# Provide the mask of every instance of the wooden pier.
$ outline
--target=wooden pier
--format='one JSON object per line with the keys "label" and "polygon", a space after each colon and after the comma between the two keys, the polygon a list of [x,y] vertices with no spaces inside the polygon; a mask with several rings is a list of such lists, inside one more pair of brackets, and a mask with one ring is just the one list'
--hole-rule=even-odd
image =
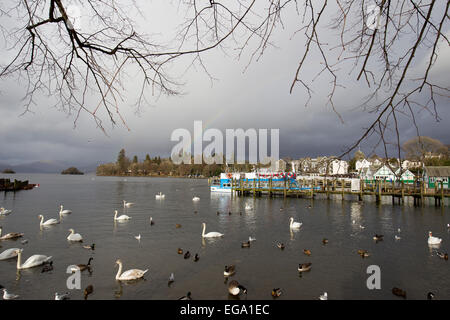
{"label": "wooden pier", "polygon": [[314,199],[318,195],[325,195],[328,200],[331,195],[340,195],[343,201],[346,195],[352,195],[360,201],[364,201],[364,196],[370,196],[374,198],[376,203],[380,203],[383,197],[391,197],[393,206],[396,202],[399,204],[404,204],[407,197],[412,197],[415,206],[424,205],[425,199],[429,198],[434,199],[435,206],[445,206],[445,199],[450,198],[450,189],[444,189],[442,183],[439,188],[437,184],[434,189],[426,188],[424,183],[421,181],[414,184],[395,183],[383,180],[379,180],[367,183],[362,180],[359,181],[359,190],[352,189],[351,181],[343,179],[309,179],[297,180],[298,185],[295,187],[288,185],[290,180],[278,181],[275,182],[269,179],[263,183],[259,180],[233,179],[231,185],[232,191],[232,195],[259,197],[265,195],[271,197],[290,197]]}

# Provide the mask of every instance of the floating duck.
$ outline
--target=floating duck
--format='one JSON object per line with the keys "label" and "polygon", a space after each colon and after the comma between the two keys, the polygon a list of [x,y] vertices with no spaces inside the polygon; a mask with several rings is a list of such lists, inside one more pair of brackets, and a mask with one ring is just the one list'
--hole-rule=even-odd
{"label": "floating duck", "polygon": [[325,238],[323,238],[322,243],[324,244],[328,244],[329,240]]}
{"label": "floating duck", "polygon": [[70,298],[69,299],[69,294],[68,292],[61,294],[60,294],[56,292],[55,295],[55,299],[53,300],[69,300]]}
{"label": "floating duck", "polygon": [[191,257],[189,256],[191,256],[189,251],[187,251],[184,255],[184,259],[187,259]]}
{"label": "floating duck", "polygon": [[382,241],[384,236],[382,235],[375,234],[373,237],[374,240],[377,241]]}
{"label": "floating duck", "polygon": [[277,247],[282,250],[284,250],[285,246],[283,243],[277,243]]}
{"label": "floating duck", "polygon": [[437,252],[438,257],[442,258],[443,259],[448,260],[448,254],[446,253]]}
{"label": "floating duck", "polygon": [[395,287],[392,289],[392,293],[397,296],[401,296],[400,297],[406,298],[406,291],[403,290],[399,288]]}
{"label": "floating duck", "polygon": [[5,300],[11,300],[19,298],[19,295],[11,294],[13,293],[8,293],[6,288],[3,288],[3,293],[4,291],[3,298]]}
{"label": "floating duck", "polygon": [[328,300],[328,296],[327,292],[324,292],[323,294],[319,296],[319,300]]}
{"label": "floating duck", "polygon": [[241,245],[242,248],[249,248],[250,246],[250,241],[245,241],[247,242],[242,242]]}
{"label": "floating duck", "polygon": [[224,271],[224,276],[227,277],[233,275],[235,272],[235,266],[233,265],[229,265],[231,266],[225,266]]}
{"label": "floating duck", "polygon": [[141,234],[137,235],[139,236],[134,236],[136,240],[137,239],[139,242],[141,239]]}
{"label": "floating duck", "polygon": [[275,288],[274,290],[273,288],[271,294],[273,298],[274,296],[275,298],[281,296],[282,292],[280,288]]}
{"label": "floating duck", "polygon": [[357,251],[358,253],[362,258],[369,257],[370,254],[369,253],[367,250],[359,250]]}
{"label": "floating duck", "polygon": [[310,256],[311,255],[311,251],[307,249],[304,249],[303,252],[304,254]]}
{"label": "floating duck", "polygon": [[41,273],[48,272],[53,270],[53,261],[50,261],[49,264],[44,265],[44,267],[42,269]]}
{"label": "floating duck", "polygon": [[174,282],[175,278],[174,279],[174,275],[175,274],[171,273],[168,280],[168,284],[170,287],[170,284]]}
{"label": "floating duck", "polygon": [[89,250],[95,250],[95,243],[93,243],[93,244],[89,246],[90,245],[86,245],[82,247]]}
{"label": "floating duck", "polygon": [[154,225],[154,223],[152,219],[152,217],[150,217],[150,225]]}
{"label": "floating duck", "polygon": [[192,300],[191,296],[191,292],[187,292],[186,296],[184,296],[178,299],[179,300]]}
{"label": "floating duck", "polygon": [[300,272],[310,271],[312,264],[313,263],[302,263],[304,264],[299,264],[298,269],[299,273]]}
{"label": "floating duck", "polygon": [[247,294],[247,289],[243,286],[237,281],[236,280],[232,280],[229,284],[228,287],[228,291],[231,295],[235,296],[239,295],[241,291],[245,294]]}
{"label": "floating duck", "polygon": [[92,293],[93,291],[93,287],[92,285],[88,285],[84,290],[84,299],[87,300],[88,295]]}
{"label": "floating duck", "polygon": [[396,235],[394,236],[395,240],[400,240],[401,238],[402,237]]}
{"label": "floating duck", "polygon": [[177,251],[178,254],[183,254],[183,250],[180,248],[178,248]]}
{"label": "floating duck", "polygon": [[199,259],[198,253],[196,253],[194,257],[194,261],[197,262]]}
{"label": "floating duck", "polygon": [[428,292],[427,296],[427,300],[433,300],[435,298],[435,294],[432,292]]}
{"label": "floating duck", "polygon": [[182,227],[181,224],[176,224],[176,228],[181,228]]}

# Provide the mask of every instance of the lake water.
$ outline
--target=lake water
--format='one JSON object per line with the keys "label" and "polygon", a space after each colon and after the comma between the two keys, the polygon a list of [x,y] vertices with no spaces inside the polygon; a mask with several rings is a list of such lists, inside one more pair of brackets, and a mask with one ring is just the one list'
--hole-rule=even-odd
{"label": "lake water", "polygon": [[[241,295],[240,299],[271,299],[271,289],[280,287],[284,293],[277,299],[316,299],[326,290],[330,299],[402,299],[390,293],[394,286],[406,290],[408,299],[426,299],[427,292],[432,291],[438,299],[450,299],[450,262],[439,258],[435,252],[449,252],[450,234],[446,224],[450,222],[449,208],[403,206],[352,201],[238,197],[222,194],[211,194],[206,180],[153,178],[40,175],[16,175],[10,177],[40,184],[39,189],[0,194],[0,206],[14,211],[11,215],[0,218],[4,233],[24,232],[24,237],[16,241],[0,241],[0,251],[13,247],[24,248],[22,262],[34,253],[53,256],[54,271],[41,273],[42,266],[16,272],[16,259],[0,261],[0,284],[23,299],[53,299],[55,292],[71,291],[71,299],[83,299],[83,290],[67,290],[67,265],[84,264],[93,256],[91,276],[87,271],[82,272],[81,289],[90,284],[94,285],[94,292],[88,299],[176,299],[191,291],[193,299],[231,299],[223,275],[224,265],[236,264],[236,274],[229,278],[239,281],[248,289],[248,296]],[[120,257],[126,270],[133,268],[150,269],[144,279],[133,283],[119,283],[114,279],[118,269],[115,261]],[[64,218],[60,224],[40,230],[38,214],[43,214],[46,219],[57,218],[60,204],[74,212]],[[381,267],[381,290],[367,290],[367,268],[370,264]],[[85,245],[95,243],[95,251],[85,250],[81,244],[67,242],[70,227],[83,236]],[[202,221],[207,223],[206,232],[215,231],[225,234],[223,238],[201,241]],[[444,240],[439,248],[429,248],[427,240],[429,230]],[[132,217],[130,221],[122,223],[112,221],[115,209]],[[312,269],[300,277],[297,269],[298,263],[312,262]],[[290,232],[289,217],[304,223],[299,231]],[[241,243],[250,236],[256,238],[249,248],[241,248]],[[191,252],[191,258],[186,260],[176,252],[178,248]],[[368,250],[371,256],[363,259],[357,253],[358,248]],[[122,200],[136,203],[131,208],[123,210]],[[376,243],[372,238],[375,233],[384,235],[384,240]],[[175,281],[169,288],[167,280],[172,272],[175,276]],[[154,195],[160,192],[165,194],[165,200],[156,200]],[[283,251],[276,247],[276,242],[283,242],[286,247]],[[200,261],[193,262],[194,253],[199,253]],[[311,249],[311,256],[305,256],[303,249]],[[201,198],[199,202],[192,202],[193,195]],[[330,239],[327,245],[322,244],[322,238]],[[143,237],[139,242],[133,237],[139,234]],[[21,245],[21,239],[29,239],[27,244]],[[245,210],[247,202],[253,209]],[[149,222],[151,216],[155,224],[151,226]],[[394,240],[395,235],[401,236],[401,240]]]}

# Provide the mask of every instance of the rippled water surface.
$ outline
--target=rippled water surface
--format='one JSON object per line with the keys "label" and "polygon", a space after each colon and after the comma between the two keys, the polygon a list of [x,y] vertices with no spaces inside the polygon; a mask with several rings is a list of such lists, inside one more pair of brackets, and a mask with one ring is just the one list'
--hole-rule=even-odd
{"label": "rippled water surface", "polygon": [[[42,266],[16,272],[16,259],[0,261],[0,284],[23,299],[52,299],[55,292],[68,292],[66,267],[73,264],[85,264],[92,257],[93,274],[82,272],[81,289],[92,283],[95,292],[88,299],[176,299],[190,291],[193,299],[230,299],[222,272],[225,265],[236,265],[236,273],[231,279],[239,280],[248,290],[247,299],[271,299],[271,289],[281,287],[284,294],[278,299],[316,299],[326,290],[330,299],[399,299],[390,292],[393,286],[406,290],[408,299],[425,299],[427,292],[433,291],[438,299],[450,299],[450,262],[439,258],[435,252],[449,252],[450,234],[446,224],[450,222],[449,208],[417,207],[352,201],[238,197],[222,194],[211,194],[206,180],[190,180],[186,179],[40,175],[9,176],[41,184],[36,190],[0,194],[0,206],[14,211],[11,215],[0,218],[4,233],[24,232],[24,237],[16,241],[0,241],[0,251],[13,247],[24,248],[22,262],[34,253],[53,256],[54,271],[41,274]],[[125,270],[133,268],[150,269],[144,279],[131,283],[119,283],[114,279],[118,269],[115,262],[119,257],[123,262]],[[381,290],[368,290],[365,283],[369,276],[366,272],[368,265],[378,265],[381,269]],[[38,214],[43,214],[46,219],[57,218],[60,204],[74,212],[64,217],[61,223],[41,230],[39,226]],[[70,227],[83,236],[85,245],[95,243],[95,251],[85,250],[80,243],[69,243],[66,239]],[[215,231],[226,234],[223,238],[212,240],[201,240],[202,222],[207,224],[206,232]],[[430,229],[435,235],[444,239],[439,248],[430,248],[427,243],[427,234]],[[114,209],[133,218],[127,222],[113,222]],[[297,270],[298,263],[312,262],[312,270],[300,276]],[[301,230],[290,232],[289,217],[303,223]],[[250,236],[256,238],[249,248],[241,248],[241,243]],[[176,252],[178,248],[191,252],[191,259],[185,259]],[[71,299],[83,299],[82,290],[71,290]],[[358,249],[369,250],[370,257],[363,259],[356,253]],[[384,235],[384,241],[376,243],[372,238],[375,233]],[[136,204],[128,209],[123,208],[122,199]],[[154,195],[160,192],[165,194],[165,200],[156,200]],[[175,276],[175,282],[169,286],[167,280],[172,272]],[[283,242],[286,247],[283,251],[276,247],[276,242]],[[303,249],[311,249],[311,256],[305,256]],[[200,260],[194,263],[195,252],[199,254]],[[322,244],[322,238],[330,239],[327,245]],[[191,201],[194,196],[201,197],[199,202]],[[27,244],[21,244],[21,239],[29,239]],[[246,211],[245,204],[250,204],[252,209]],[[140,242],[133,237],[141,233]],[[149,220],[151,216],[155,224],[151,226]],[[395,235],[401,236],[401,240],[394,240]]]}

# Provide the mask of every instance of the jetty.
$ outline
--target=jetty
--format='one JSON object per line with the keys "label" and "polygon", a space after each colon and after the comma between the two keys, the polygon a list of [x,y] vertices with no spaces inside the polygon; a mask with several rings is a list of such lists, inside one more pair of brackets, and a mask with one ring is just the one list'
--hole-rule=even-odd
{"label": "jetty", "polygon": [[10,179],[6,179],[2,178],[0,180],[0,192],[3,191],[5,192],[10,191],[14,191],[12,192],[23,190],[30,190],[37,186],[36,184],[29,184],[29,180],[23,181],[22,181],[15,179],[12,183]]}

